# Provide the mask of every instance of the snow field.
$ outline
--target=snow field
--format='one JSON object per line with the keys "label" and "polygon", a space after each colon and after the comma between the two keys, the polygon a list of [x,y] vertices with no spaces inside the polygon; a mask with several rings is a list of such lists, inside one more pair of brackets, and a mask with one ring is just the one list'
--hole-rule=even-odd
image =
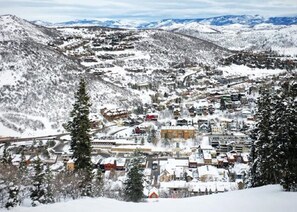
{"label": "snow field", "polygon": [[289,212],[296,212],[297,206],[297,192],[282,192],[280,185],[270,185],[264,187],[235,191],[219,194],[181,199],[151,199],[141,203],[124,202],[105,198],[97,198],[93,199],[89,198],[53,204],[51,205],[44,205],[33,208],[34,207],[18,207],[11,210],[11,212],[53,212],[51,211],[60,212],[79,212],[83,211],[94,212],[113,212],[126,211],[133,212],[172,211],[170,212],[187,211],[213,212],[217,211],[224,212],[280,212],[284,211]]}

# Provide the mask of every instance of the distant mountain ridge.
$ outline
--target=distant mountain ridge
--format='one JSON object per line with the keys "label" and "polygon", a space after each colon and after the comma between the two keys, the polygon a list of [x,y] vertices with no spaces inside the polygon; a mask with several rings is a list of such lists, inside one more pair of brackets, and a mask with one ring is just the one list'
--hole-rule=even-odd
{"label": "distant mountain ridge", "polygon": [[263,23],[267,24],[278,25],[293,25],[297,24],[297,16],[289,17],[273,17],[265,18],[261,16],[257,15],[226,15],[222,16],[207,18],[203,18],[181,19],[164,19],[159,21],[143,22],[128,21],[116,20],[104,20],[88,19],[76,20],[64,22],[54,23],[39,21],[33,21],[33,23],[45,26],[98,26],[116,28],[125,28],[148,29],[166,27],[176,24],[180,24],[197,23],[206,24],[216,26],[222,26],[234,24],[238,24],[254,26],[258,24],[263,24]]}

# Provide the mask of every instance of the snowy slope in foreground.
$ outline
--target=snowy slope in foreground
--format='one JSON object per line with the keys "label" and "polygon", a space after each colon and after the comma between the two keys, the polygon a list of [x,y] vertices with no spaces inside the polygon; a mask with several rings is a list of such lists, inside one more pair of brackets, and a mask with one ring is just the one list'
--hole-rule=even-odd
{"label": "snowy slope in foreground", "polygon": [[283,211],[288,212],[296,212],[297,208],[297,192],[285,192],[281,191],[281,187],[276,185],[271,186],[267,186],[259,188],[231,192],[222,194],[218,194],[182,199],[161,199],[143,203],[130,203],[122,202],[110,199],[101,198],[97,199],[87,199],[65,202],[67,203],[59,203],[51,205],[46,205],[33,208],[20,207],[10,211],[16,212],[20,211],[25,212],[33,212],[37,211],[48,212],[79,212],[83,211],[94,212],[116,212],[123,211],[136,212],[169,211],[173,212],[180,211],[220,212],[269,212],[279,212]]}

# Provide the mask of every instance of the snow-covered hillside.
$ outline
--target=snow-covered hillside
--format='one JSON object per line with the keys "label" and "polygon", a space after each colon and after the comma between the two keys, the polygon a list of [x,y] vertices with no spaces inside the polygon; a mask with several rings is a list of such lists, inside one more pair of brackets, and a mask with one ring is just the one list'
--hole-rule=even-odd
{"label": "snow-covered hillside", "polygon": [[[192,63],[200,63],[212,65],[216,64],[220,58],[231,55],[229,50],[204,40],[184,35],[161,30],[146,30],[142,31],[136,30],[115,30],[96,27],[82,28],[77,28],[75,29],[66,27],[68,28],[60,28],[59,30],[64,36],[68,40],[58,47],[67,54],[78,56],[86,56],[95,58],[99,62],[100,66],[107,66],[103,63],[124,68],[136,68],[159,69],[170,68],[173,63],[183,63],[184,61],[188,61]],[[102,55],[108,55],[107,59],[102,59]],[[99,60],[92,56],[99,56]]]}
{"label": "snow-covered hillside", "polygon": [[[170,68],[170,63],[177,63],[185,61],[190,61],[196,63],[201,63],[205,64],[214,65],[218,62],[218,59],[231,54],[230,51],[212,43],[199,39],[169,32],[156,30],[154,31],[146,31],[143,36],[145,39],[137,44],[136,48],[144,51],[149,52],[151,60],[148,63],[156,67],[160,66],[159,64],[161,63],[161,67],[166,68]],[[163,61],[168,62],[165,65]]]}
{"label": "snow-covered hillside", "polygon": [[50,41],[54,39],[58,35],[57,31],[43,27],[39,25],[35,25],[23,19],[17,17],[13,15],[3,15],[1,16],[0,17],[0,40],[1,42],[14,40],[22,41],[23,40],[32,40],[38,43],[42,43],[45,44]]}
{"label": "snow-covered hillside", "polygon": [[281,54],[290,55],[297,55],[297,17],[271,17],[267,18],[257,15],[226,15],[216,17],[204,18],[182,19],[165,19],[158,21],[151,21],[109,20],[79,20],[57,23],[51,23],[39,21],[34,21],[34,23],[45,26],[97,26],[117,28],[144,29],[161,29],[173,31],[207,40],[225,48],[236,50],[254,50],[258,51],[269,50],[274,50]]}
{"label": "snow-covered hillside", "polygon": [[[230,15],[228,16],[224,16],[202,19],[174,19],[164,20],[155,23],[154,27],[196,37],[205,40],[209,41],[223,47],[233,50],[267,51],[272,50],[285,55],[297,55],[297,17],[278,17],[264,18],[260,16],[251,16],[247,15],[235,16]],[[152,27],[154,26],[150,25],[148,26]]]}
{"label": "snow-covered hillside", "polygon": [[214,26],[206,24],[198,23],[189,23],[187,24],[176,24],[169,27],[163,27],[163,29],[170,30],[203,39],[217,44],[223,47],[234,50],[242,50],[265,51],[273,50],[280,54],[291,55],[297,55],[297,25],[283,26],[285,25],[275,25],[263,23],[252,26],[249,25],[235,24],[223,26]]}
{"label": "snow-covered hillside", "polygon": [[[99,78],[90,73],[86,72],[83,66],[81,66],[75,58],[70,58],[46,44],[56,39],[55,35],[60,33],[55,30],[49,30],[55,32],[50,34],[44,34],[48,30],[36,26],[14,16],[0,16],[0,26],[2,30],[0,46],[0,112],[0,131],[3,136],[8,131],[10,135],[19,136],[23,136],[52,133],[57,130],[61,129],[61,124],[66,121],[70,110],[76,85],[81,77],[85,77],[89,83],[89,90],[92,98],[93,110],[96,110],[101,104],[110,102],[115,103],[121,101],[116,97],[121,97],[125,96],[126,103],[121,102],[118,104],[129,104],[134,101],[138,97],[130,97],[130,92],[122,88],[120,89],[114,85],[105,83]],[[11,134],[11,129],[15,131],[15,134]]]}
{"label": "snow-covered hillside", "polygon": [[[100,115],[100,106],[113,105],[130,109],[140,103],[151,103],[151,97],[158,92],[163,93],[172,89],[172,85],[182,87],[194,81],[201,86],[206,78],[216,84],[222,74],[219,69],[221,59],[236,54],[226,48],[219,46],[223,45],[235,49],[245,48],[251,42],[250,37],[254,38],[256,47],[263,37],[253,37],[252,30],[241,26],[234,29],[234,25],[226,26],[223,31],[219,28],[193,23],[187,25],[181,24],[177,27],[161,29],[145,30],[131,30],[96,27],[72,27],[50,28],[41,27],[11,15],[0,16],[0,135],[11,135],[11,129],[17,133],[13,136],[23,136],[52,133],[64,129],[60,126],[67,120],[73,99],[73,94],[79,79],[83,77],[87,79],[92,103],[92,114]],[[296,26],[280,27],[272,26],[275,35],[257,25],[259,33],[268,36],[275,36],[275,39],[265,39],[282,48],[295,47],[296,40]],[[145,85],[151,87],[146,91],[141,91],[135,87]],[[288,34],[283,37],[277,37],[282,30]],[[199,28],[198,32],[192,33],[193,28]],[[246,35],[249,39],[241,38],[241,34]],[[214,39],[214,43],[206,40]],[[232,75],[236,70],[231,69]]]}
{"label": "snow-covered hillside", "polygon": [[38,206],[34,208],[30,207],[18,207],[10,211],[15,212],[33,212],[37,211],[50,212],[54,211],[57,212],[82,212],[80,211],[96,212],[100,211],[105,212],[113,212],[126,211],[133,212],[170,211],[174,212],[183,211],[197,211],[206,212],[210,211],[231,212],[252,212],[250,211],[280,212],[284,211],[289,212],[295,212],[297,208],[297,192],[285,192],[281,191],[281,187],[277,185],[272,185],[263,187],[251,189],[236,191],[220,194],[216,194],[205,196],[196,197],[181,199],[153,199],[143,203],[129,203],[105,198],[93,199],[88,198],[49,205]]}
{"label": "snow-covered hillside", "polygon": [[[228,50],[202,40],[170,32],[157,30],[147,31],[135,31],[98,28],[75,28],[50,29],[38,26],[11,15],[0,16],[0,27],[1,31],[0,38],[0,91],[1,107],[0,119],[2,136],[10,129],[16,130],[16,136],[24,136],[42,133],[51,133],[55,130],[61,130],[61,126],[67,119],[73,98],[73,94],[79,78],[84,77],[89,80],[89,90],[92,100],[94,114],[99,114],[99,109],[102,105],[111,104],[123,107],[133,106],[135,102],[147,102],[149,95],[129,90],[128,83],[147,82],[154,80],[153,71],[157,69],[164,70],[180,64],[215,64],[223,55],[231,55]],[[141,71],[137,74],[130,74],[136,70]],[[100,75],[103,71],[106,75]]]}

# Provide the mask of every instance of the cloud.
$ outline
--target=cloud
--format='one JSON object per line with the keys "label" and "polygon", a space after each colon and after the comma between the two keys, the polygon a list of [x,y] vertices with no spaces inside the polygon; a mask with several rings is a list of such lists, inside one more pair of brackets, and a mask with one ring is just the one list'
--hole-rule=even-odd
{"label": "cloud", "polygon": [[294,14],[297,15],[297,0],[225,0],[227,1],[219,0],[158,0],[160,1],[152,0],[84,0],[80,1],[74,0],[1,0],[0,14],[14,14],[29,20],[43,20],[57,22],[61,21],[85,18],[108,18],[115,19],[128,18],[133,19],[137,18],[148,19],[177,18],[191,18],[206,17],[230,14],[257,14],[265,16],[278,16]]}

